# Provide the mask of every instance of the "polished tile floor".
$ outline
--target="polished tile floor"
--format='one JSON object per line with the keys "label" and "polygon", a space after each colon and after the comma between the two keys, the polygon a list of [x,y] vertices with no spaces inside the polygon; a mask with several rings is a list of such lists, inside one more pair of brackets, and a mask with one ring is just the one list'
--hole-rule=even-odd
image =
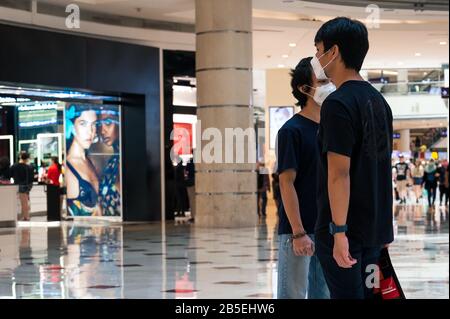
{"label": "polished tile floor", "polygon": [[[17,229],[0,229],[0,298],[276,298],[277,270],[277,250],[276,219],[273,214],[255,228],[233,229],[205,229],[186,224],[144,224],[116,225],[76,223],[67,222],[49,224],[42,222],[22,223]],[[391,249],[391,256],[407,298],[449,298],[449,249],[448,208],[440,207],[430,210],[425,206],[408,205],[395,207],[396,240]]]}

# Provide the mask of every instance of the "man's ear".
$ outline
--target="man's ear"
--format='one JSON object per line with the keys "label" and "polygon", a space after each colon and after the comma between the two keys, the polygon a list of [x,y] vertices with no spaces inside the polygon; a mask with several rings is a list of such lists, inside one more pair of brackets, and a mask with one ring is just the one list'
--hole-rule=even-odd
{"label": "man's ear", "polygon": [[309,90],[308,89],[306,86],[307,85],[301,85],[297,86],[297,88],[301,93],[306,94],[307,94]]}
{"label": "man's ear", "polygon": [[340,53],[340,49],[338,45],[336,43],[331,49],[332,56],[336,58]]}

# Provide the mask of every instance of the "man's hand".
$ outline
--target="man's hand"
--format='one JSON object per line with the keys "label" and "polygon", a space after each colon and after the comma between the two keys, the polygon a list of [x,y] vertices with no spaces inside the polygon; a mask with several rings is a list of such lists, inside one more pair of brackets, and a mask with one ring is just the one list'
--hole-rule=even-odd
{"label": "man's hand", "polygon": [[346,233],[339,233],[334,235],[334,241],[333,256],[337,264],[342,268],[350,268],[355,264],[357,263],[357,260],[353,259],[350,255],[349,250],[349,245],[348,240],[345,234]]}
{"label": "man's hand", "polygon": [[308,235],[306,235],[300,238],[294,239],[293,240],[293,250],[295,255],[298,256],[313,256],[314,252],[314,244],[313,242]]}

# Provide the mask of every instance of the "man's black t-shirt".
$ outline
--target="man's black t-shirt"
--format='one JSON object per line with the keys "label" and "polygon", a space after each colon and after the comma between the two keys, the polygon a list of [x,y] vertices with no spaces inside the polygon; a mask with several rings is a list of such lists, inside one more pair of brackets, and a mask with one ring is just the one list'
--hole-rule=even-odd
{"label": "man's black t-shirt", "polygon": [[396,180],[399,181],[403,181],[407,179],[407,173],[409,169],[408,164],[403,162],[404,163],[397,163],[395,166],[396,171],[397,175]]}
{"label": "man's black t-shirt", "polygon": [[391,161],[393,129],[392,124],[393,119],[390,107],[382,96],[370,83],[363,81],[347,81],[327,98],[323,104],[321,111],[321,120],[318,138],[320,153],[320,162],[318,172],[318,218],[316,226],[316,232],[328,232],[328,228],[332,218],[328,193],[328,171],[327,152],[331,152],[346,156],[351,158],[350,171],[350,198],[347,219],[348,230],[347,236],[365,247],[375,246],[393,242],[392,187],[392,174]]}
{"label": "man's black t-shirt", "polygon": [[[277,135],[277,171],[280,175],[285,170],[292,169],[296,171],[296,177],[294,184],[299,202],[300,214],[302,223],[305,230],[308,234],[314,233],[314,228],[317,216],[316,188],[317,178],[317,163],[319,155],[317,145],[317,138],[318,124],[315,122],[299,114],[296,114],[282,126]],[[286,214],[283,204],[281,204],[280,209],[278,234],[292,234],[292,229]]]}
{"label": "man's black t-shirt", "polygon": [[27,164],[21,163],[16,163],[11,167],[10,172],[11,177],[14,179],[14,183],[17,185],[27,186],[33,184],[34,175],[34,171],[32,166]]}

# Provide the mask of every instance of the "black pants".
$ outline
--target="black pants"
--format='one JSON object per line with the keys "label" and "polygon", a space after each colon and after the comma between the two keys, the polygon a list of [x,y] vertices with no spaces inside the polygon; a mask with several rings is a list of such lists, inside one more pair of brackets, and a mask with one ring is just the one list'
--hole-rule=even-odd
{"label": "black pants", "polygon": [[373,288],[365,286],[369,275],[374,275],[373,267],[367,267],[370,265],[377,265],[380,255],[381,247],[363,247],[359,244],[349,238],[350,255],[358,262],[349,269],[341,268],[334,259],[333,254],[334,237],[327,233],[315,233],[316,253],[322,267],[326,282],[330,291],[330,295],[331,299],[374,299]]}
{"label": "black pants", "polygon": [[186,187],[183,185],[176,185],[175,190],[175,200],[176,198],[175,212],[179,214],[184,214],[187,210],[187,194]]}
{"label": "black pants", "polygon": [[267,197],[267,192],[263,191],[265,192],[258,192],[258,215],[261,216],[266,216],[266,210],[268,198]]}
{"label": "black pants", "polygon": [[[449,188],[445,187],[445,185],[439,185],[440,197],[440,204],[445,203],[443,204],[447,204],[449,199]],[[445,197],[445,202],[443,202],[443,198]]]}
{"label": "black pants", "polygon": [[429,206],[434,206],[436,198],[437,186],[433,186],[426,188],[428,197],[428,200]]}

